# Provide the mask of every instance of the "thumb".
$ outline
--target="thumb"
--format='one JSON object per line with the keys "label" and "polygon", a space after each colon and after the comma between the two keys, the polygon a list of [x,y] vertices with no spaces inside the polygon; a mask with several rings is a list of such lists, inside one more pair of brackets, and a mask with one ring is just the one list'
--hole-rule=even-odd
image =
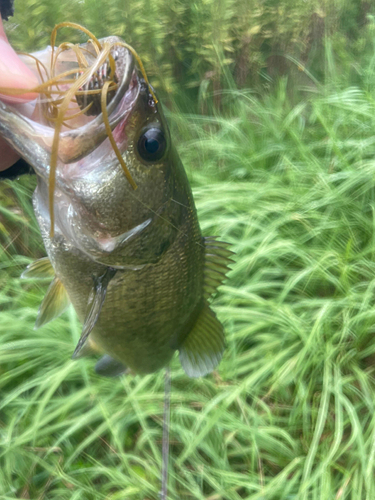
{"label": "thumb", "polygon": [[[36,77],[26,65],[20,59],[10,45],[5,34],[0,14],[0,87],[13,88],[29,89],[38,85],[38,81]],[[0,138],[0,171],[7,169],[17,161],[19,156],[5,141]],[[12,96],[0,95],[0,99],[9,103],[18,103],[30,101],[36,98],[36,94],[30,93],[26,93],[22,95]]]}
{"label": "thumb", "polygon": [[[28,89],[38,86],[38,81],[36,75],[23,63],[9,43],[4,30],[1,17],[0,15],[0,87],[19,89]],[[12,96],[6,96],[0,93],[0,99],[9,103],[18,103],[30,101],[36,98],[38,94],[32,93],[26,93],[22,95]]]}

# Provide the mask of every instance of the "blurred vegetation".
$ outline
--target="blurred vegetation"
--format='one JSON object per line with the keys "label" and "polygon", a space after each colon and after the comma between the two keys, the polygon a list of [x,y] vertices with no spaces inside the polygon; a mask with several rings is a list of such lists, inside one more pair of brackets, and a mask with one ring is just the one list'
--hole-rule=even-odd
{"label": "blurred vegetation", "polygon": [[[356,83],[358,79],[357,59],[373,51],[373,39],[375,4],[369,0],[200,0],[190,2],[179,0],[113,0],[106,2],[95,0],[16,0],[16,15],[5,25],[11,41],[19,49],[31,51],[44,47],[50,41],[50,33],[56,23],[70,20],[83,25],[99,37],[118,35],[134,46],[141,56],[154,86],[165,94],[189,96],[188,110],[195,103],[213,92],[216,106],[220,104],[220,91],[229,88],[255,88],[261,91],[270,87],[277,77],[289,75],[293,84],[312,84],[309,72],[323,84],[328,69],[324,63],[328,40],[339,72],[346,84]],[[63,30],[60,40],[83,41],[86,36],[72,30]]]}
{"label": "blurred vegetation", "polygon": [[[221,289],[213,305],[226,330],[227,348],[217,372],[203,379],[188,380],[176,359],[172,364],[171,467],[170,500],[373,500],[375,496],[375,307],[375,28],[373,2],[349,1],[198,1],[194,3],[147,1],[80,2],[16,0],[17,17],[6,27],[14,44],[29,51],[44,45],[54,24],[67,19],[84,24],[98,35],[121,34],[139,50],[149,74],[170,107],[168,115],[174,139],[193,186],[203,234],[215,234],[232,244],[237,256],[228,281]],[[31,176],[17,182],[2,184],[0,198],[0,390],[0,498],[51,500],[154,500],[159,499],[163,400],[163,373],[105,381],[94,374],[92,358],[73,362],[70,358],[81,332],[73,309],[41,329],[33,331],[37,308],[48,286],[40,282],[23,282],[18,278],[27,263],[44,253],[29,200],[35,184]],[[79,40],[81,35],[66,30],[66,38]]]}

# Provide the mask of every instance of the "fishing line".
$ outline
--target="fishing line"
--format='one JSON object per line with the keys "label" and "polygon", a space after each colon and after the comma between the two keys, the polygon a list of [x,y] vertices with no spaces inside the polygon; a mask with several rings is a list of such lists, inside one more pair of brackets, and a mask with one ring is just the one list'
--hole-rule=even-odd
{"label": "fishing line", "polygon": [[169,441],[170,419],[170,406],[171,384],[170,368],[168,364],[165,371],[164,388],[164,400],[163,423],[162,453],[162,464],[161,485],[160,500],[167,500],[168,490],[168,479],[169,457]]}
{"label": "fishing line", "polygon": [[[189,237],[189,234],[182,231],[179,227],[175,225],[167,219],[159,214],[136,196],[134,192],[129,191],[128,195],[129,194],[138,202],[156,216],[168,224],[175,229],[178,233],[183,235],[184,236]],[[199,246],[203,248],[206,248],[204,247],[206,246],[199,241],[194,242]],[[170,201],[174,202],[175,201],[173,198],[169,198],[162,206],[161,208]],[[184,205],[180,203],[180,205],[185,206],[186,208],[190,208]]]}
{"label": "fishing line", "polygon": [[[79,111],[67,114],[75,109],[69,108],[72,103],[79,105],[77,101],[79,96],[95,96],[100,94],[100,100],[102,116],[108,139],[130,185],[134,191],[137,186],[126,166],[125,160],[118,147],[112,133],[107,108],[107,100],[109,92],[114,91],[119,87],[113,79],[116,71],[115,60],[110,51],[117,46],[127,49],[132,55],[138,64],[141,73],[156,105],[158,101],[148,80],[142,61],[134,49],[128,44],[118,41],[110,43],[106,42],[102,44],[89,30],[77,24],[67,22],[56,25],[51,34],[51,53],[50,70],[33,55],[27,54],[34,59],[37,72],[42,83],[33,89],[0,89],[0,91],[12,95],[22,94],[28,92],[35,92],[41,95],[41,103],[46,105],[42,111],[47,120],[55,125],[51,153],[48,189],[49,189],[50,238],[54,237],[54,197],[60,133],[63,126],[69,127],[67,122],[75,119],[89,110],[93,105],[93,100]],[[163,417],[161,483],[160,500],[168,500],[168,485],[170,437],[171,374],[169,366],[165,369],[164,386],[164,400]],[[55,48],[55,43],[58,30],[64,27],[68,27],[80,30],[90,37],[87,43],[92,45],[96,55],[94,63],[90,66],[84,52],[93,58],[94,54],[85,48],[66,42]],[[65,50],[72,50],[76,57],[78,67],[55,75],[59,57]],[[87,88],[93,75],[100,70],[103,64],[109,64],[111,78],[106,79],[102,87],[94,90]],[[128,193],[137,202],[176,230],[178,234],[189,237],[189,235],[142,201],[130,188]],[[191,208],[176,200],[171,197],[158,209],[162,210],[170,201],[191,210]],[[205,246],[200,239],[194,242],[205,249]],[[53,94],[57,94],[58,98],[52,99]],[[77,78],[67,78],[73,75]]]}

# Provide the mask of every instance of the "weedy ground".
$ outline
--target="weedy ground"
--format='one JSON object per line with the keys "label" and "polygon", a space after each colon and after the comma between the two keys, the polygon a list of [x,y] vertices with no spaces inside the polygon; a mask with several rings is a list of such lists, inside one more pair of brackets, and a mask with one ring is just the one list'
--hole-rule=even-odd
{"label": "weedy ground", "polygon": [[[203,234],[217,235],[232,244],[236,255],[228,281],[221,288],[213,306],[226,328],[227,348],[222,362],[215,374],[196,380],[187,379],[177,359],[172,362],[170,499],[229,500],[373,500],[375,496],[375,389],[374,385],[375,343],[375,86],[345,87],[334,82],[306,88],[294,104],[289,100],[287,82],[282,80],[276,90],[265,97],[248,91],[229,91],[225,96],[227,113],[205,116],[170,114],[173,135],[192,182]],[[101,379],[93,373],[94,360],[71,361],[71,356],[80,334],[80,326],[71,308],[59,319],[36,331],[32,328],[46,285],[40,282],[23,282],[18,278],[24,267],[43,252],[31,208],[32,178],[26,178],[3,189],[0,210],[3,249],[0,258],[0,498],[5,499],[26,498],[42,500],[157,500],[160,484],[163,397],[163,373],[142,377],[125,376],[114,380]]]}

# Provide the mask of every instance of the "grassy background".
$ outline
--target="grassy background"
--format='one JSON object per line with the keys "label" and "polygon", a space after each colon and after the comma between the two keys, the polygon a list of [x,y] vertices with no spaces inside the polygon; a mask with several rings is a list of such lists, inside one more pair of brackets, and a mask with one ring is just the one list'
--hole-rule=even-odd
{"label": "grassy background", "polygon": [[[215,234],[232,243],[237,256],[229,279],[213,304],[227,331],[227,349],[218,371],[204,379],[189,380],[176,359],[172,365],[171,467],[170,499],[222,500],[373,500],[375,496],[374,329],[375,261],[375,85],[374,26],[369,2],[261,2],[201,1],[190,4],[155,0],[148,11],[146,2],[130,1],[120,17],[121,2],[113,1],[104,11],[101,3],[19,0],[17,16],[7,30],[16,45],[28,49],[45,42],[49,30],[62,18],[82,22],[99,35],[122,33],[140,52],[167,105],[172,132],[191,181],[204,234]],[[29,201],[34,181],[26,177],[19,182],[1,185],[0,230],[2,249],[0,256],[0,499],[152,500],[159,498],[163,396],[163,372],[150,376],[102,380],[93,373],[93,360],[70,360],[81,331],[73,310],[36,332],[32,328],[46,285],[18,280],[25,265],[44,253]],[[251,56],[242,63],[248,75],[239,82],[236,62],[224,60],[220,54],[237,54],[209,31],[208,25],[241,32],[236,20],[241,12],[248,30],[260,30],[252,37]],[[308,46],[306,33],[320,11],[325,22]],[[268,61],[280,54],[292,64],[284,69]],[[202,56],[201,47],[217,57],[214,65]],[[206,73],[215,71],[215,63],[220,71],[220,81]],[[178,38],[182,55],[171,52]],[[233,48],[242,38],[233,36],[229,41]],[[168,13],[170,24],[156,21]],[[195,31],[197,37],[193,43],[187,33]],[[194,102],[193,113],[183,112]]]}

